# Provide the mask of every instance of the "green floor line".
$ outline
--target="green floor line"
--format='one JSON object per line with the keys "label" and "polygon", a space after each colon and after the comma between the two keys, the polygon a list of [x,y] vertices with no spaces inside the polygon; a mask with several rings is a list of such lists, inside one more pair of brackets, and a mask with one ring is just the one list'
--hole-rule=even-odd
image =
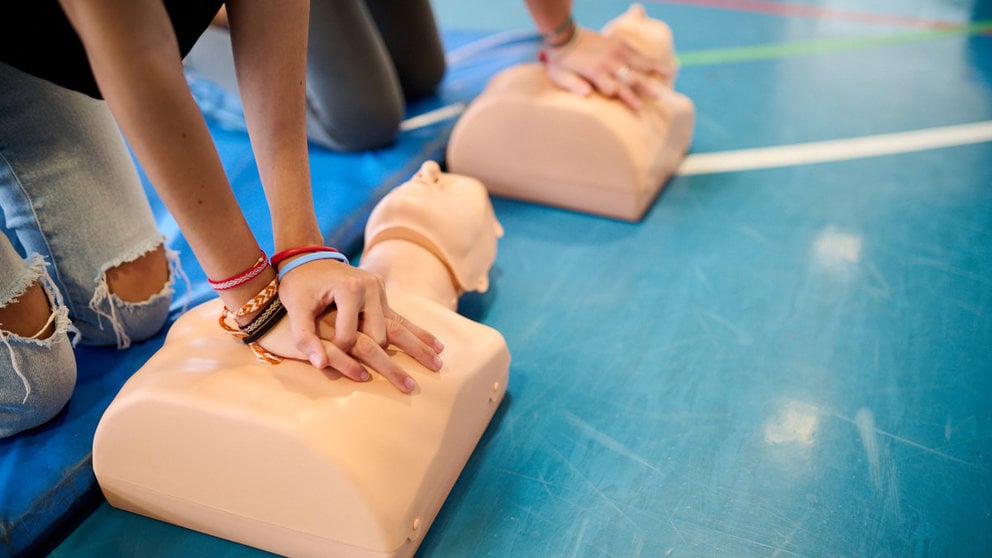
{"label": "green floor line", "polygon": [[708,65],[761,60],[826,53],[880,46],[886,46],[931,40],[949,37],[976,35],[992,32],[992,22],[984,21],[962,26],[944,29],[914,31],[887,35],[866,37],[849,37],[825,39],[800,43],[778,44],[702,50],[683,53],[678,56],[681,67]]}

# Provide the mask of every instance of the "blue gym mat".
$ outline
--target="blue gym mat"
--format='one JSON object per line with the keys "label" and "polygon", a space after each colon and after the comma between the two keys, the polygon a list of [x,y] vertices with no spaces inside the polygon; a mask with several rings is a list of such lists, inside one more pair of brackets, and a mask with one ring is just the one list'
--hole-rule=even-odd
{"label": "blue gym mat", "polygon": [[[66,521],[89,501],[100,498],[91,466],[91,444],[98,420],[121,386],[162,344],[167,327],[160,334],[125,351],[79,346],[76,351],[79,366],[76,390],[69,404],[55,419],[41,427],[0,442],[0,556],[27,554],[38,550],[58,539]],[[443,39],[459,62],[450,68],[438,96],[409,105],[407,117],[425,116],[429,122],[402,131],[393,146],[361,153],[338,153],[318,147],[311,148],[311,165],[316,209],[327,243],[353,255],[360,246],[365,220],[375,203],[392,188],[410,178],[427,158],[441,161],[454,117],[432,120],[433,111],[464,105],[479,93],[494,69],[490,60],[473,63],[473,41],[481,37],[478,33],[447,33]],[[203,110],[238,200],[267,252],[272,252],[272,233],[264,197],[237,100],[216,85],[190,73],[188,79]],[[181,263],[189,282],[178,278],[170,323],[180,315],[185,305],[192,306],[215,297],[178,227],[148,183],[147,178],[142,176],[158,222],[170,248],[181,252]],[[515,48],[516,37],[505,38],[511,56],[533,56],[533,45],[524,40]],[[497,62],[508,65],[509,58]]]}

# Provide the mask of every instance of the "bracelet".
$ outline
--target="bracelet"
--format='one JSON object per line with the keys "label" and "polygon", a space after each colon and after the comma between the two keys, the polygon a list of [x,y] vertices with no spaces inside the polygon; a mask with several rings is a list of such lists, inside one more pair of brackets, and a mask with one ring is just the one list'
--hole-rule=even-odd
{"label": "bracelet", "polygon": [[[576,25],[570,13],[566,19],[551,31],[541,35],[542,40],[545,45],[552,48],[559,48],[569,43],[574,37],[576,33]],[[553,41],[551,40],[564,34],[564,38]]]}
{"label": "bracelet", "polygon": [[261,327],[269,317],[281,307],[283,306],[277,295],[265,307],[250,323],[244,326],[239,326],[239,329],[247,335],[251,335],[255,333],[259,327]]}
{"label": "bracelet", "polygon": [[306,263],[323,259],[334,259],[347,265],[351,264],[344,255],[336,251],[332,252],[324,251],[319,252],[311,252],[289,262],[283,269],[279,270],[277,279],[281,281],[286,273]]}
{"label": "bracelet", "polygon": [[276,297],[270,306],[251,323],[241,330],[247,335],[242,340],[244,344],[249,345],[255,342],[271,330],[280,319],[286,315],[287,310]]}
{"label": "bracelet", "polygon": [[272,255],[270,262],[273,267],[277,267],[279,263],[288,258],[297,255],[316,252],[338,252],[335,248],[324,246],[312,245],[314,246],[305,246],[283,250]]}
{"label": "bracelet", "polygon": [[226,279],[215,281],[208,278],[208,282],[211,287],[216,290],[227,290],[241,285],[260,275],[269,265],[269,263],[264,252],[261,252],[260,256],[251,267],[233,276]]}
{"label": "bracelet", "polygon": [[236,311],[232,313],[234,317],[239,317],[244,316],[262,308],[273,300],[278,291],[278,278],[275,278],[258,293],[249,300]]}
{"label": "bracelet", "polygon": [[[280,363],[285,359],[266,350],[256,343],[252,342],[247,344],[248,348],[253,352],[257,361],[263,363],[270,365],[275,365]],[[238,328],[233,326],[229,322],[229,318],[230,314],[227,308],[224,308],[221,313],[218,319],[218,325],[226,332],[236,339],[241,340],[248,336]]]}

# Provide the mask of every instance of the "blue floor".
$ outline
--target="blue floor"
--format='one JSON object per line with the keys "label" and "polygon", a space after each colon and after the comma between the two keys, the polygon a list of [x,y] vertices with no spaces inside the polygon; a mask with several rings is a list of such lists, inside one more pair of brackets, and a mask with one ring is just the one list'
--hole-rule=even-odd
{"label": "blue floor", "polygon": [[[696,102],[698,127],[685,171],[674,177],[641,223],[629,223],[503,199],[493,201],[505,229],[489,292],[464,299],[461,312],[504,333],[513,356],[507,397],[419,549],[421,557],[478,556],[991,556],[992,543],[992,138],[953,135],[960,125],[992,121],[992,5],[964,0],[826,1],[678,0],[644,3],[651,15],[670,22],[683,65],[676,87]],[[111,508],[100,503],[50,555],[54,556],[257,556],[265,553]],[[442,27],[483,35],[528,27],[522,6],[478,0],[434,0]],[[708,170],[702,160],[752,148],[780,148],[786,161],[763,165],[758,151],[730,171]],[[614,0],[575,1],[579,21],[597,28],[626,5]],[[463,62],[478,68],[523,56],[519,42],[493,46]],[[864,137],[877,138],[891,152],[828,157]],[[908,148],[893,144],[890,133],[928,133],[938,144]],[[812,144],[821,159],[801,165],[790,145],[829,140],[838,144]]]}

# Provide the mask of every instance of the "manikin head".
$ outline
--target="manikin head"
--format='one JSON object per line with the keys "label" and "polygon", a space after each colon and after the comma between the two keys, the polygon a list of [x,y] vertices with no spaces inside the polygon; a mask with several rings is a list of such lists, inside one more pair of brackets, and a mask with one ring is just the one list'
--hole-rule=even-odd
{"label": "manikin head", "polygon": [[602,34],[620,38],[643,54],[661,62],[671,70],[674,79],[674,74],[677,67],[677,61],[674,55],[674,41],[671,29],[665,22],[649,17],[642,5],[634,3],[622,14],[607,23],[602,29]]}
{"label": "manikin head", "polygon": [[503,235],[503,230],[494,213],[487,190],[481,182],[466,176],[443,173],[436,162],[427,160],[412,178],[389,193],[378,203],[370,215],[365,230],[365,253],[382,240],[398,239],[412,242],[430,251],[447,267],[458,292],[473,291],[485,292],[488,288],[488,273],[496,257],[497,239]]}

